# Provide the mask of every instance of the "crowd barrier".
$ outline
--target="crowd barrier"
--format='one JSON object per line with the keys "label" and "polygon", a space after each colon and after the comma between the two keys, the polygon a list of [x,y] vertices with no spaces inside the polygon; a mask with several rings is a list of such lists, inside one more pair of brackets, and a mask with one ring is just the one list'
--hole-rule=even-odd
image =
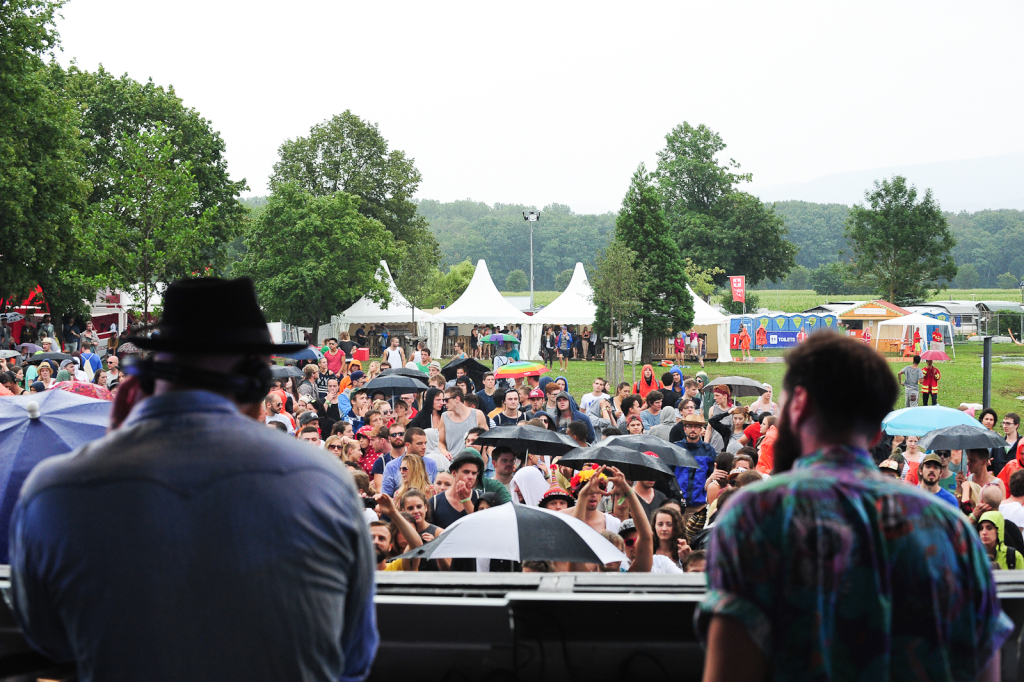
{"label": "crowd barrier", "polygon": [[[641,679],[651,682],[701,680],[704,656],[693,629],[693,611],[704,595],[704,574],[675,575],[464,573],[395,573],[379,573],[376,600],[381,644],[370,679],[463,680],[608,680]],[[18,630],[5,601],[0,607],[0,680],[26,682],[40,678],[74,680],[74,668],[56,665],[31,650]],[[996,574],[1000,602],[1017,627],[1002,649],[1002,679],[1007,682],[1024,679],[1024,663],[1020,658],[1024,605],[1024,575],[1003,571]],[[9,587],[6,566],[0,567],[0,589],[6,598]]]}

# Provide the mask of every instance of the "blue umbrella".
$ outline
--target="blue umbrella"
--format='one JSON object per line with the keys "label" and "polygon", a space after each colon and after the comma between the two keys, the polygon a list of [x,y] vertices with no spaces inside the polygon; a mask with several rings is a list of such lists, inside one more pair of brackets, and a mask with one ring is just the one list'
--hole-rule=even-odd
{"label": "blue umbrella", "polygon": [[954,425],[967,425],[978,426],[979,422],[962,411],[946,407],[933,405],[899,409],[889,413],[882,421],[882,426],[886,433],[892,435],[917,436],[923,436],[930,431]]}
{"label": "blue umbrella", "polygon": [[108,425],[112,402],[87,397],[61,390],[53,390],[35,394],[25,394],[0,398],[0,499],[0,563],[8,563],[8,529],[11,515],[23,483],[32,469],[43,459],[70,452],[80,446],[103,436]]}

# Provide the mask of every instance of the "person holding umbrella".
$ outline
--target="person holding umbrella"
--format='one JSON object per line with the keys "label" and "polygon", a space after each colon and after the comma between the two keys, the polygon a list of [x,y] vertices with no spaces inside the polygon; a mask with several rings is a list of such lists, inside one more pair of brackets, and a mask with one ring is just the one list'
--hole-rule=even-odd
{"label": "person holding umbrella", "polygon": [[921,393],[923,397],[923,405],[928,406],[930,397],[933,405],[938,405],[937,399],[939,388],[939,381],[941,377],[941,373],[939,369],[935,367],[932,359],[926,359],[926,366],[923,371],[921,385]]}
{"label": "person holding umbrella", "polygon": [[136,361],[120,395],[143,395],[115,430],[71,454],[44,460],[28,476],[11,520],[11,573],[13,613],[27,640],[53,660],[75,663],[98,679],[147,679],[159,660],[160,676],[181,680],[209,678],[211,670],[229,670],[240,679],[361,679],[369,673],[378,643],[373,596],[374,557],[363,513],[364,505],[342,464],[324,451],[288,437],[256,421],[271,382],[269,356],[301,350],[302,344],[274,344],[251,280],[210,278],[172,282],[164,293],[158,336],[132,338],[132,343],[153,353],[153,357]]}

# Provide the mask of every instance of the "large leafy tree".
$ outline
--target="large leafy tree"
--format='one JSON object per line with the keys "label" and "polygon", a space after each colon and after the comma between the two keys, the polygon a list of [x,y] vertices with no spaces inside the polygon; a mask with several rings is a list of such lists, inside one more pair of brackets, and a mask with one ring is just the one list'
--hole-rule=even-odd
{"label": "large leafy tree", "polygon": [[69,244],[66,236],[78,224],[89,186],[82,178],[84,145],[78,136],[78,117],[75,108],[59,89],[51,87],[44,57],[57,47],[58,36],[53,27],[55,15],[62,3],[43,0],[8,0],[0,3],[0,297],[18,297],[67,263]]}
{"label": "large leafy tree", "polygon": [[261,303],[270,318],[317,328],[364,295],[380,302],[391,302],[387,284],[377,276],[381,259],[390,262],[397,254],[389,233],[381,223],[360,213],[359,198],[345,192],[316,196],[294,183],[278,184],[265,209],[247,230],[245,239],[246,253],[235,272],[252,276]]}
{"label": "large leafy tree", "polygon": [[313,127],[308,136],[285,141],[279,148],[280,160],[275,164],[270,183],[272,191],[286,183],[294,183],[314,196],[323,196],[342,191],[360,198],[359,213],[382,223],[395,239],[411,248],[424,249],[435,265],[441,257],[437,243],[412,199],[421,183],[421,174],[404,151],[391,149],[376,125],[364,121],[347,109],[345,112]]}
{"label": "large leafy tree", "polygon": [[625,322],[627,327],[640,326],[645,339],[643,357],[646,362],[650,354],[649,340],[661,336],[665,336],[676,330],[689,329],[693,319],[693,300],[686,287],[685,263],[680,255],[679,248],[670,233],[663,209],[663,200],[644,165],[640,164],[633,176],[616,222],[615,239],[638,254],[637,268],[643,276],[644,282],[640,297],[640,310]]}
{"label": "large leafy tree", "polygon": [[694,127],[685,122],[666,135],[666,146],[658,154],[657,180],[664,202],[666,219],[683,255],[690,258],[696,266],[707,269],[722,268],[724,273],[716,275],[715,283],[724,284],[726,276],[742,274],[753,284],[765,279],[772,280],[782,279],[795,264],[796,248],[785,239],[786,229],[782,218],[757,198],[736,188],[740,182],[749,182],[752,175],[736,173],[740,166],[734,159],[721,163],[717,156],[727,148],[721,136],[704,125]]}
{"label": "large leafy tree", "polygon": [[172,87],[164,88],[151,82],[140,83],[124,75],[118,78],[101,68],[94,73],[72,66],[67,71],[64,87],[77,104],[81,113],[83,139],[88,143],[86,172],[93,185],[89,203],[96,204],[109,199],[118,189],[106,181],[105,174],[110,162],[123,154],[122,146],[143,132],[150,131],[160,124],[171,146],[174,164],[188,163],[197,191],[195,203],[183,209],[187,215],[197,219],[205,215],[208,240],[202,249],[206,265],[218,273],[228,264],[227,245],[241,232],[247,211],[238,198],[241,192],[248,189],[245,180],[231,180],[225,156],[225,144],[220,135],[196,110],[185,106]]}
{"label": "large leafy tree", "polygon": [[216,217],[217,207],[209,207],[197,216],[193,209],[200,199],[200,191],[189,161],[175,160],[175,147],[167,130],[159,123],[151,129],[122,139],[115,153],[108,157],[106,167],[96,176],[108,190],[103,199],[91,204],[75,247],[81,280],[97,288],[119,289],[130,292],[141,300],[144,316],[149,314],[149,297],[157,292],[158,284],[206,272],[207,264],[206,252],[213,239],[209,226]]}
{"label": "large leafy tree", "polygon": [[874,182],[874,190],[865,192],[866,206],[856,205],[851,209],[845,233],[852,245],[855,271],[874,289],[876,294],[897,305],[909,304],[924,299],[928,289],[939,289],[940,280],[950,281],[958,274],[952,253],[956,243],[946,219],[928,189],[919,201],[916,187],[907,184],[906,178],[898,176]]}

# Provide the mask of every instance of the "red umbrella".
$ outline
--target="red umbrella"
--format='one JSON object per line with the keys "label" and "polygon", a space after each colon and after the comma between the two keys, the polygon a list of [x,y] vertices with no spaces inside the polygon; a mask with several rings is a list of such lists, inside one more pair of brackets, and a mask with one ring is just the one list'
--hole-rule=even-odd
{"label": "red umbrella", "polygon": [[929,350],[922,353],[920,356],[922,360],[941,361],[950,361],[950,357],[942,351]]}
{"label": "red umbrella", "polygon": [[58,389],[88,397],[111,401],[113,397],[110,391],[105,387],[95,384],[78,381],[63,381],[55,384],[50,390]]}

